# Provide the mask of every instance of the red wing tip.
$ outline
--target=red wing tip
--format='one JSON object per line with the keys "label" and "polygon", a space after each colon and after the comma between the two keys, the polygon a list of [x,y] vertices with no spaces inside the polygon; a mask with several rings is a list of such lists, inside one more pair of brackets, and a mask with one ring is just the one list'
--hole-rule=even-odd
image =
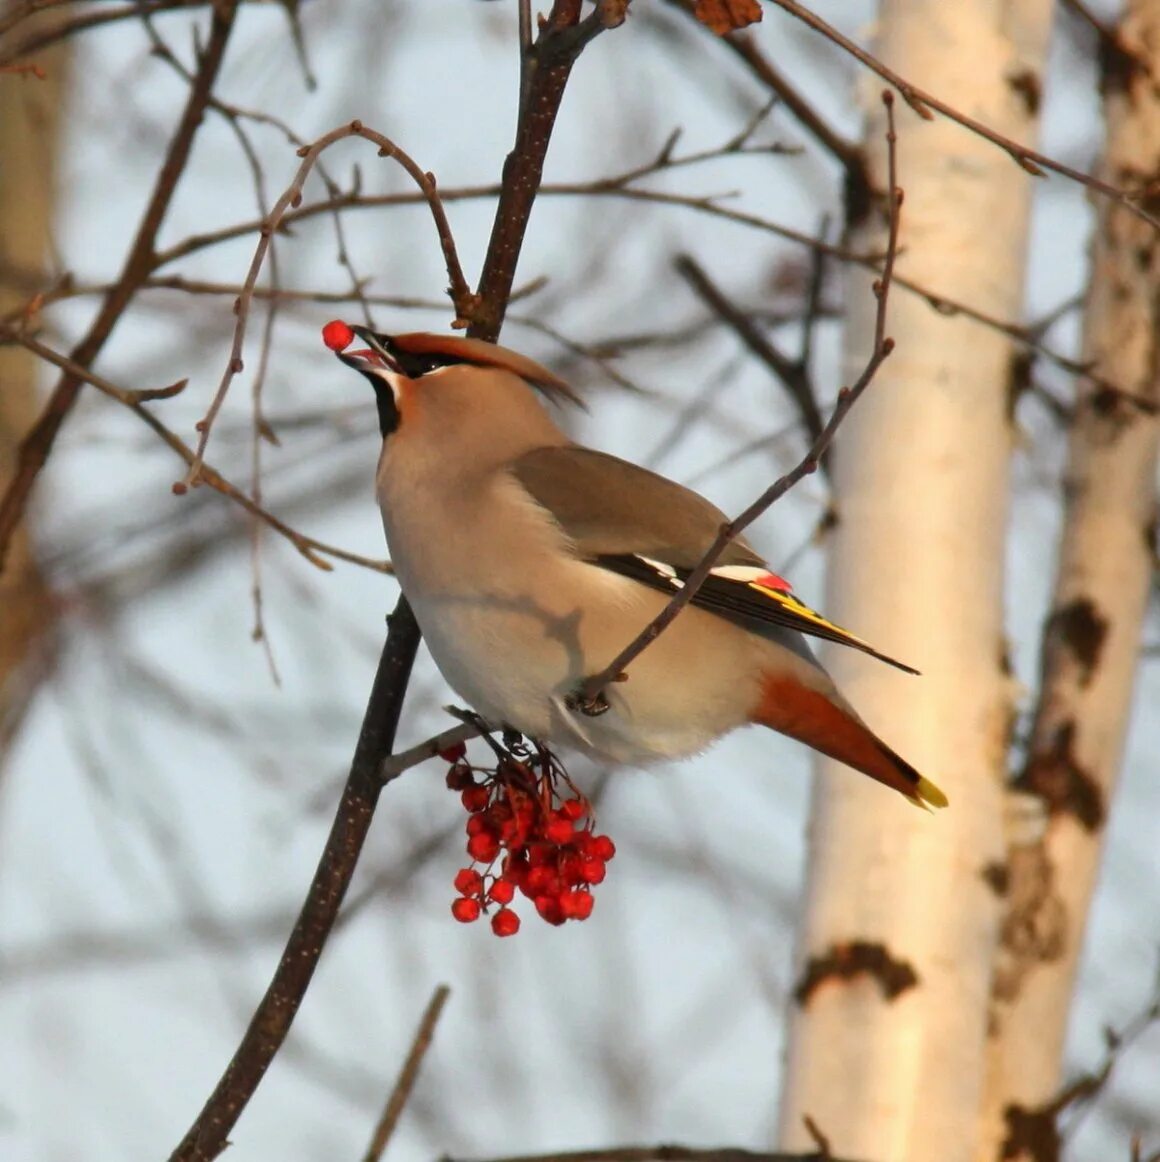
{"label": "red wing tip", "polygon": [[792,587],[788,581],[781,577],[770,572],[767,572],[754,579],[753,583],[764,587],[774,589],[786,593],[792,592]]}

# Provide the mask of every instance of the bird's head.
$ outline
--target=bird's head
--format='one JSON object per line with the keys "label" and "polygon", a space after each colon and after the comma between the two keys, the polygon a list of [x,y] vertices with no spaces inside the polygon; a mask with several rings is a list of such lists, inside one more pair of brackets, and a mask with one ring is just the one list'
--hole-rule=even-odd
{"label": "bird's head", "polygon": [[[421,399],[424,386],[452,382],[444,378],[449,369],[460,369],[455,386],[484,389],[490,377],[472,372],[509,372],[549,397],[581,403],[569,385],[526,356],[479,339],[419,332],[392,335],[335,321],[323,327],[323,339],[343,363],[367,377],[375,391],[380,424],[384,440],[399,429],[412,403]],[[348,349],[356,337],[367,346],[354,350]],[[477,401],[486,405],[486,398]]]}

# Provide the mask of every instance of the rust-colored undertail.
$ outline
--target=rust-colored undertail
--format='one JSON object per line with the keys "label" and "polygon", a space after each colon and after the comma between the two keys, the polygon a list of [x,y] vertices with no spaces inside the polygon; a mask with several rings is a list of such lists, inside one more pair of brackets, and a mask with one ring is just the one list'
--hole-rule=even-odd
{"label": "rust-colored undertail", "polygon": [[760,700],[751,720],[800,741],[898,791],[917,806],[944,808],[948,802],[944,793],[877,738],[870,729],[821,693],[779,675],[767,675],[762,684]]}

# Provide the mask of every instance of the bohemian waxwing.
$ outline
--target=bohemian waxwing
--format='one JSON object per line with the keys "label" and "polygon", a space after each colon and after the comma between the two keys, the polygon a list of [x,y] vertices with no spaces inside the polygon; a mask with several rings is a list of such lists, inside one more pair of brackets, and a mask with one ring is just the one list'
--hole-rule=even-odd
{"label": "bohemian waxwing", "polygon": [[[731,543],[692,602],[604,693],[609,709],[594,717],[573,708],[572,693],[609,663],[666,603],[710,545],[726,516],[698,494],[641,467],[574,443],[550,418],[534,388],[550,400],[578,402],[567,384],[526,357],[480,340],[420,333],[385,335],[335,322],[323,330],[327,344],[374,386],[383,441],[376,489],[394,567],[438,667],[450,685],[488,721],[616,763],[635,764],[698,753],[724,733],[749,722],[767,726],[855,768],[922,805],[945,806],[946,796],[874,735],[817,662],[803,634],[839,642],[909,670],[803,605],[741,538]],[[343,351],[356,334],[367,349]]]}

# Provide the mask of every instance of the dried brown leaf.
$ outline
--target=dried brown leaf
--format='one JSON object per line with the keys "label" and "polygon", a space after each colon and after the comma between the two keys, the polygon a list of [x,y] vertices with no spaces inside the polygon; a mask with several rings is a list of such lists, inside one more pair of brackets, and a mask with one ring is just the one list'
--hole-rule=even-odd
{"label": "dried brown leaf", "polygon": [[762,10],[758,0],[695,0],[694,17],[716,34],[721,36],[762,20]]}

